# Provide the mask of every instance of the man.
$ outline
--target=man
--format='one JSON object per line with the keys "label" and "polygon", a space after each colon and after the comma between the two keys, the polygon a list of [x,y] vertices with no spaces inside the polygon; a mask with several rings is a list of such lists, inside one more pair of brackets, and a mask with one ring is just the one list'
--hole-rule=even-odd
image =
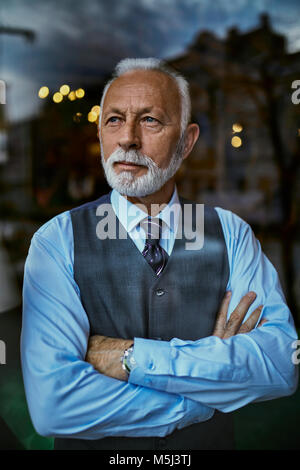
{"label": "man", "polygon": [[[157,59],[127,59],[118,64],[114,78],[105,87],[102,98],[99,131],[102,161],[107,179],[114,191],[97,200],[59,215],[40,228],[33,238],[26,263],[24,282],[24,310],[21,348],[25,389],[33,423],[40,434],[55,437],[55,449],[233,449],[232,411],[253,401],[266,400],[294,393],[297,382],[297,371],[291,360],[291,344],[297,337],[290,312],[286,306],[275,269],[264,255],[249,226],[229,211],[201,206],[179,198],[173,178],[183,159],[187,158],[199,136],[199,127],[190,121],[190,104],[187,82]],[[195,235],[195,246],[191,243],[190,233]]]}

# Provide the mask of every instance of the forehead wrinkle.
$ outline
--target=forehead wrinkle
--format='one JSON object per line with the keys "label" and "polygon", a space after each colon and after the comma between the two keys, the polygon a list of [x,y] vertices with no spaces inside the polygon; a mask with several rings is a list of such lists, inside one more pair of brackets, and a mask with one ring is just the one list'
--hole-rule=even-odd
{"label": "forehead wrinkle", "polygon": [[[124,101],[126,106],[130,105],[133,100],[137,102],[133,104],[138,104],[139,106],[141,102],[143,107],[161,107],[160,104],[162,105],[166,104],[164,102],[162,93],[157,93],[145,92],[145,90],[140,89],[140,91],[136,90],[136,87],[130,87],[130,90],[125,90],[125,92],[118,90],[114,90],[110,93],[108,93],[104,104],[107,106],[112,106],[116,103],[119,103],[115,107],[123,105],[122,104]],[[157,101],[160,101],[158,106]]]}
{"label": "forehead wrinkle", "polygon": [[[180,94],[177,86],[173,79],[158,71],[146,71],[139,70],[135,71],[129,72],[115,79],[108,90],[107,95],[125,96],[127,95],[136,97],[140,96],[144,97],[151,96],[155,96],[164,101],[166,96],[170,96],[170,100],[174,102],[174,94],[180,103]],[[121,88],[123,92],[119,92]]]}
{"label": "forehead wrinkle", "polygon": [[121,107],[123,106],[117,106],[109,105],[107,110],[104,112],[104,116],[106,116],[112,113],[121,114],[125,115],[128,112],[135,115],[140,115],[157,111],[160,113],[163,113],[167,115],[166,111],[157,106],[153,105],[154,106],[144,106],[137,110],[133,109],[129,106]]}

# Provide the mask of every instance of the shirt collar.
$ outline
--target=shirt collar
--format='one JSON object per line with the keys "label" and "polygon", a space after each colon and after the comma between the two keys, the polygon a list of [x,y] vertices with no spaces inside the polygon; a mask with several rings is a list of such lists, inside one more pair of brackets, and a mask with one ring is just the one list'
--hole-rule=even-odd
{"label": "shirt collar", "polygon": [[[129,201],[116,190],[114,188],[111,194],[111,201],[113,210],[128,233],[134,229],[141,221],[147,217],[147,214],[137,206]],[[175,187],[172,196],[169,202],[157,216],[165,223],[172,232],[176,233],[181,209],[180,203],[176,186]]]}

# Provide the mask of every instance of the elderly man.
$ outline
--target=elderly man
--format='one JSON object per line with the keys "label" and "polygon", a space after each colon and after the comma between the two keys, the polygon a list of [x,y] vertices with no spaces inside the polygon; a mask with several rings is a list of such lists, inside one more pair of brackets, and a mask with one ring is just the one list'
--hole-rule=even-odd
{"label": "elderly man", "polygon": [[[55,449],[228,449],[234,447],[231,412],[253,401],[267,400],[294,393],[297,382],[297,371],[291,359],[293,341],[297,338],[292,318],[283,296],[275,269],[264,255],[249,226],[237,216],[226,210],[198,205],[178,196],[173,177],[183,161],[190,153],[199,135],[198,125],[190,122],[190,100],[186,81],[157,59],[126,59],[118,64],[114,77],[105,87],[102,98],[99,131],[103,168],[113,191],[97,200],[56,216],[37,231],[33,238],[26,263],[24,282],[24,312],[22,332],[22,358],[24,382],[31,418],[39,434],[56,437]],[[195,234],[195,246],[191,241],[190,233]]]}

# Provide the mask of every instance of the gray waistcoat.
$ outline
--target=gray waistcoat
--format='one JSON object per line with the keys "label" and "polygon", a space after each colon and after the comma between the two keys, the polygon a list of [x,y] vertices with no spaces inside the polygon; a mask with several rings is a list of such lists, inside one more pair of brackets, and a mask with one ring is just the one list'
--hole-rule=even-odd
{"label": "gray waistcoat", "polygon": [[[191,241],[184,237],[176,239],[173,250],[161,277],[157,278],[154,272],[128,235],[126,239],[118,234],[125,234],[123,226],[117,224],[117,239],[108,239],[100,240],[96,235],[96,228],[100,218],[95,214],[98,205],[110,203],[110,193],[95,201],[71,210],[74,239],[74,277],[80,289],[82,303],[88,316],[91,335],[97,334],[128,339],[138,337],[169,341],[175,337],[185,340],[195,340],[212,335],[216,315],[227,286],[229,271],[227,252],[221,225],[216,210],[205,206],[204,217],[204,246],[198,250],[185,250],[185,243]],[[164,438],[154,437],[141,438],[111,437],[98,440],[55,439],[55,449],[137,449],[233,449],[233,424],[232,415],[215,412],[214,417],[207,422],[191,425],[184,429],[176,431]],[[180,199],[180,204],[192,202]],[[193,222],[195,229],[195,216]]]}

